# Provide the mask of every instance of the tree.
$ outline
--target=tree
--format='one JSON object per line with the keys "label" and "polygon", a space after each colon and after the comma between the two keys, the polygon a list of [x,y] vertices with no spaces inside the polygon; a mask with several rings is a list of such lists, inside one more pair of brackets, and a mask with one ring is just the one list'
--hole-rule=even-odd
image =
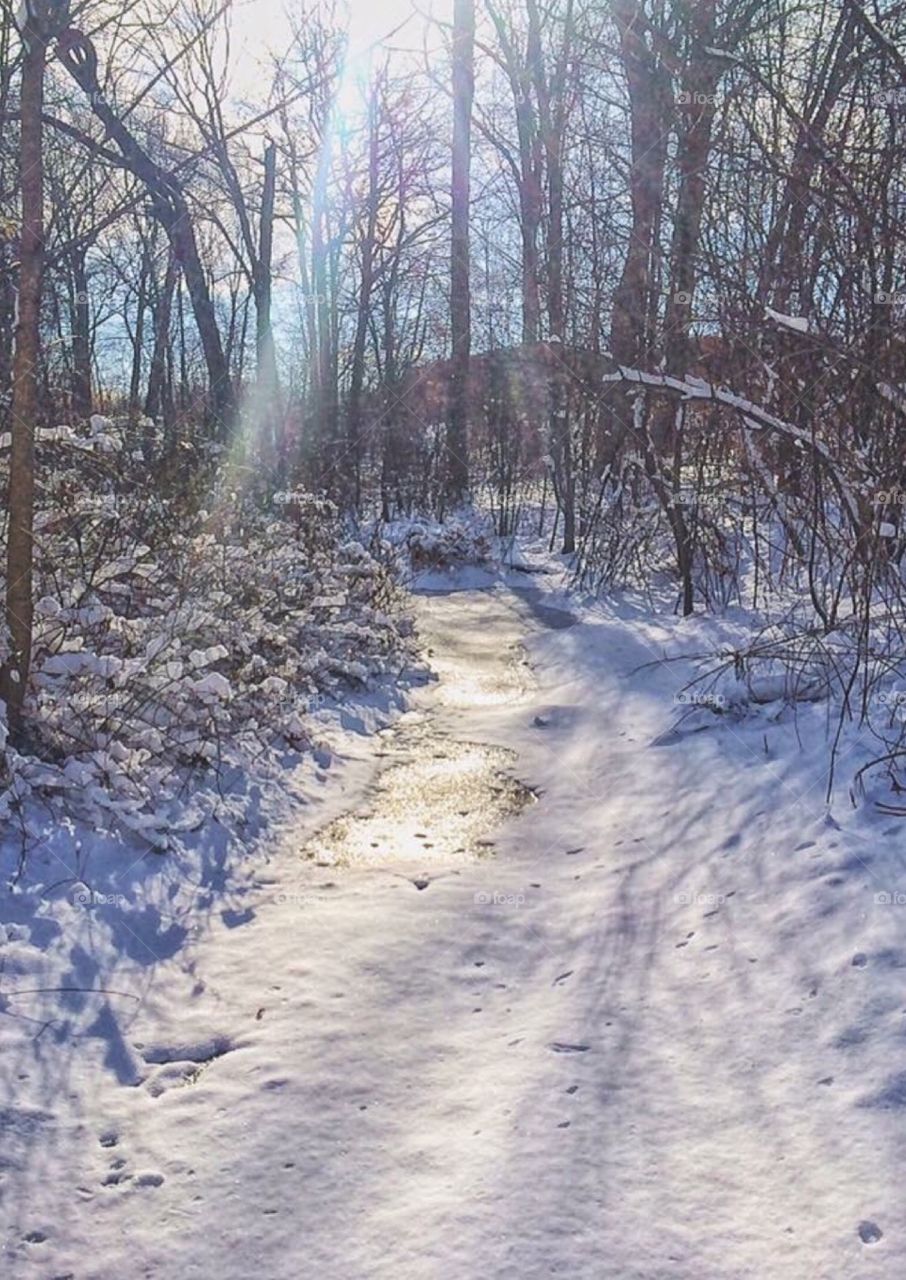
{"label": "tree", "polygon": [[97,55],[92,42],[82,33],[71,28],[63,32],[57,45],[58,58],[87,95],[93,111],[119,148],[128,167],[144,184],[151,199],[154,214],[165,230],[181,268],[189,295],[207,366],[212,416],[220,434],[225,435],[232,429],[234,414],[234,394],[206,273],[199,252],[189,208],[180,183],[176,176],[154,161],[108,103],[99,83]]}
{"label": "tree", "polygon": [[22,712],[31,659],[33,622],[34,448],[39,402],[40,317],[44,260],[43,114],[46,49],[67,16],[63,5],[52,0],[29,0],[21,36],[23,45],[20,111],[20,160],[21,214],[17,319],[12,377],[13,381],[9,513],[6,572],[6,616],[11,652],[0,673],[0,690],[7,706],[9,728],[14,737],[21,737],[24,728]]}
{"label": "tree", "polygon": [[468,441],[468,377],[471,346],[470,231],[471,120],[474,91],[474,46],[475,24],[474,0],[454,0],[454,19],[452,49],[453,125],[451,192],[451,280],[450,284],[451,374],[450,405],[446,444],[447,458],[447,491],[451,503],[457,504],[465,498],[469,484]]}

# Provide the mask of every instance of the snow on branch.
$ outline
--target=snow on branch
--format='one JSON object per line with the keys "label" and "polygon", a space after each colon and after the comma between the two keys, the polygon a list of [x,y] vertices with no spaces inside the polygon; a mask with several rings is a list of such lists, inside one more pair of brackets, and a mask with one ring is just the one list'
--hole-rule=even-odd
{"label": "snow on branch", "polygon": [[858,501],[825,444],[813,436],[743,397],[691,375],[681,378],[618,366],[616,370],[604,377],[603,382],[625,382],[678,394],[686,401],[708,401],[726,406],[738,413],[749,427],[769,430],[815,452],[824,462],[833,478],[854,528],[858,530],[861,524]]}

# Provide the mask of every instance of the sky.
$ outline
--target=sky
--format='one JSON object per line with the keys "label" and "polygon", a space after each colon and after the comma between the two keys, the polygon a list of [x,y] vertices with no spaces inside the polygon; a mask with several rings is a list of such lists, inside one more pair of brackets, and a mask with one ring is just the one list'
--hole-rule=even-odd
{"label": "sky", "polygon": [[[239,97],[261,89],[261,69],[269,63],[269,53],[283,51],[286,47],[291,24],[288,16],[302,8],[289,0],[233,0],[233,88]],[[409,45],[420,42],[421,21],[415,7],[418,0],[345,0],[344,7],[349,16],[350,39],[348,75],[354,81],[356,69],[366,61],[369,49],[379,45],[396,32],[392,44]],[[430,8],[429,0],[418,6],[423,14]]]}

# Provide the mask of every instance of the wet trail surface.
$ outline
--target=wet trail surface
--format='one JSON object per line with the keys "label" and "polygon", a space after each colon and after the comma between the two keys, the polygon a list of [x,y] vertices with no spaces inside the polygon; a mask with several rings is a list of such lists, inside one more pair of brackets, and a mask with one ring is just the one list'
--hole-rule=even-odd
{"label": "wet trail surface", "polygon": [[[517,707],[529,695],[533,682],[520,641],[528,617],[556,630],[576,622],[570,614],[538,603],[539,589],[529,587],[502,597],[484,593],[481,602],[486,624],[479,635],[456,623],[476,593],[437,593],[416,597],[419,631],[437,679],[417,701],[423,704],[405,714],[395,726],[381,732],[378,773],[364,802],[331,823],[305,849],[319,867],[400,867],[423,873],[423,879],[439,867],[487,856],[493,847],[493,832],[502,822],[534,801],[532,790],[518,780],[516,753],[486,740],[494,712]],[[469,732],[478,726],[478,741]]]}

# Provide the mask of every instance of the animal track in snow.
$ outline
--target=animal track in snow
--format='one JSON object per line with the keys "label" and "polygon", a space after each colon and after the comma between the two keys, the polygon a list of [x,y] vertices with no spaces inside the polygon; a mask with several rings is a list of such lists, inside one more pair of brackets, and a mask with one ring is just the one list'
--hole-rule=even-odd
{"label": "animal track in snow", "polygon": [[205,1064],[231,1051],[235,1047],[227,1036],[216,1035],[206,1040],[169,1045],[162,1045],[141,1048],[142,1057],[147,1064],[167,1064],[183,1062],[192,1062],[198,1064]]}
{"label": "animal track in snow", "polygon": [[227,1036],[215,1036],[203,1041],[146,1047],[138,1046],[146,1063],[160,1068],[146,1083],[145,1087],[152,1097],[159,1097],[173,1088],[195,1084],[212,1063],[235,1048],[235,1044]]}

